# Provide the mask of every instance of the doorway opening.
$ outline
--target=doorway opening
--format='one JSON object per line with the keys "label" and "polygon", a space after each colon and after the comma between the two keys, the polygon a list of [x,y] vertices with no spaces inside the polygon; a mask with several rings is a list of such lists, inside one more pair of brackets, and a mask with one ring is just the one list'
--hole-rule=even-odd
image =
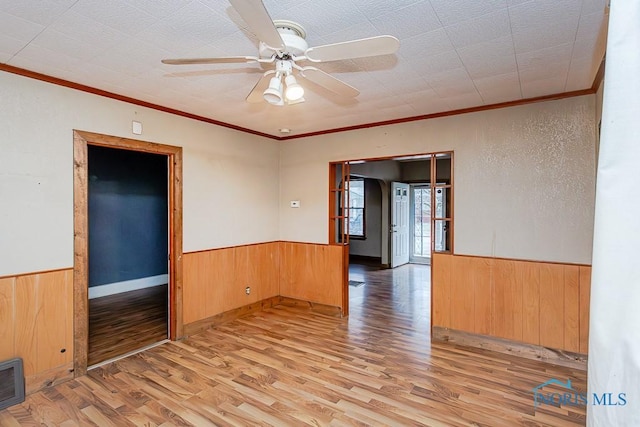
{"label": "doorway opening", "polygon": [[[182,149],[177,147],[74,130],[74,375],[79,376],[85,374],[88,366],[150,344],[149,340],[176,339],[182,336]],[[118,339],[130,334],[130,346],[120,347]],[[137,331],[133,334],[122,329],[127,324]],[[103,324],[95,322],[101,313],[105,315]],[[125,317],[125,310],[130,310],[132,317]],[[119,315],[117,321],[108,321],[114,319],[113,312]]]}
{"label": "doorway opening", "polygon": [[168,160],[166,155],[89,145],[88,153],[89,291],[89,331],[88,366],[94,365],[168,339],[168,239],[169,235],[168,212]]}
{"label": "doorway opening", "polygon": [[429,264],[433,252],[452,252],[453,240],[453,164],[453,152],[444,152],[371,159],[362,159],[330,163],[329,244],[343,246],[343,315],[348,313],[350,286],[357,287],[367,284],[355,277],[350,281],[349,264],[357,264],[376,269],[394,268],[410,263]]}

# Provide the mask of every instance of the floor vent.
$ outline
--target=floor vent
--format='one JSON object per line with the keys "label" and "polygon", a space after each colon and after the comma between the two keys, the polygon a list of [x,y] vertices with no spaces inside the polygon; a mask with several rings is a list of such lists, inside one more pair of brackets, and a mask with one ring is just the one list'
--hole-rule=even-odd
{"label": "floor vent", "polygon": [[25,391],[22,359],[18,358],[0,362],[0,410],[4,409],[10,406],[23,402],[25,398]]}

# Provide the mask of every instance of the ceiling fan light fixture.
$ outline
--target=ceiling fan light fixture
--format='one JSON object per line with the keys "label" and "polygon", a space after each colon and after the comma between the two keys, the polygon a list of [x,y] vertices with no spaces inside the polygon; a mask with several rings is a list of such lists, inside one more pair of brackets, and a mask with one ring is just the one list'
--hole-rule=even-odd
{"label": "ceiling fan light fixture", "polygon": [[286,89],[285,92],[285,96],[288,101],[296,101],[300,99],[304,96],[304,90],[302,86],[298,83],[293,75],[287,75],[285,78]]}
{"label": "ceiling fan light fixture", "polygon": [[280,77],[272,77],[269,84],[268,88],[263,92],[263,97],[269,104],[274,105],[283,105],[282,83]]}

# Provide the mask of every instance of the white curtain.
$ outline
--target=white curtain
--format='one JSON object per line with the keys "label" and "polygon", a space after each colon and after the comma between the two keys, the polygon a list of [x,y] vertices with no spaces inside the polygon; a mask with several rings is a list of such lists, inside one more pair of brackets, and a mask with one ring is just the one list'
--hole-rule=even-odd
{"label": "white curtain", "polygon": [[[588,376],[588,393],[590,397],[587,419],[587,426],[640,426],[640,0],[611,0],[605,72],[603,110],[597,180],[590,320]],[[611,405],[603,405],[602,395],[611,393],[610,399],[603,399]],[[594,393],[600,397],[600,405],[592,398]],[[625,406],[617,396],[624,392]]]}

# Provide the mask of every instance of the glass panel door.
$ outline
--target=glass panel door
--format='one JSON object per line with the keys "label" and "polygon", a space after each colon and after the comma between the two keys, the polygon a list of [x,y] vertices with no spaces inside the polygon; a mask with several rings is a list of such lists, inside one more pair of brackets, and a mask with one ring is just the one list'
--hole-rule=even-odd
{"label": "glass panel door", "polygon": [[411,192],[412,213],[411,254],[411,262],[421,262],[428,263],[430,258],[431,246],[431,227],[430,223],[431,217],[431,188],[427,185],[412,185]]}

